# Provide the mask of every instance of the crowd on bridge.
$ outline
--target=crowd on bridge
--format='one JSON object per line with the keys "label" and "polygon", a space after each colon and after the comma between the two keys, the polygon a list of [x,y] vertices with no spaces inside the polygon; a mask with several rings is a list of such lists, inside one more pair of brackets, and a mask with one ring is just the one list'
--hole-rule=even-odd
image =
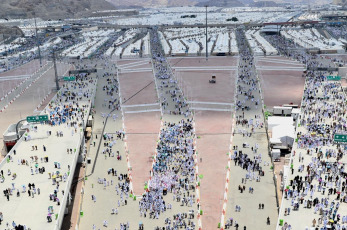
{"label": "crowd on bridge", "polygon": [[[32,151],[32,156],[24,156],[22,152],[24,150],[13,149],[10,154],[6,156],[5,161],[8,163],[3,165],[0,172],[1,182],[7,187],[3,192],[5,199],[0,202],[9,202],[20,199],[27,199],[22,196],[27,193],[29,198],[35,198],[44,192],[40,190],[41,183],[34,183],[39,174],[47,174],[47,180],[52,181],[52,187],[49,187],[49,191],[44,191],[51,204],[47,207],[47,216],[42,218],[47,218],[47,222],[52,222],[52,217],[58,211],[54,211],[54,206],[60,206],[61,200],[65,195],[61,185],[66,183],[67,179],[70,175],[70,165],[64,165],[60,162],[52,162],[50,156],[54,150],[49,148],[49,144],[45,144],[38,148],[38,144],[37,133],[45,130],[45,138],[58,138],[67,135],[72,135],[80,133],[80,129],[84,124],[83,120],[89,111],[90,106],[86,102],[91,101],[95,92],[92,87],[97,82],[88,76],[82,76],[75,82],[65,83],[57,94],[49,103],[43,111],[50,118],[46,121],[42,121],[40,125],[30,125],[28,129],[29,132],[24,134],[23,138],[25,142],[31,142],[30,147],[26,151]],[[29,229],[26,225],[18,224],[16,220],[9,220],[8,213],[3,211],[1,217],[1,221],[6,222],[7,228],[12,221],[11,226],[15,229]],[[67,148],[67,154],[78,154],[76,147]],[[56,137],[52,136],[52,131],[53,127],[57,128]],[[17,170],[13,167],[9,168],[14,162],[18,162]],[[23,177],[28,182],[28,186],[23,184]],[[16,183],[18,176],[22,182],[21,184]],[[4,173],[4,167],[7,168],[7,173]],[[65,132],[71,129],[71,134]],[[18,170],[18,167],[23,169]]]}

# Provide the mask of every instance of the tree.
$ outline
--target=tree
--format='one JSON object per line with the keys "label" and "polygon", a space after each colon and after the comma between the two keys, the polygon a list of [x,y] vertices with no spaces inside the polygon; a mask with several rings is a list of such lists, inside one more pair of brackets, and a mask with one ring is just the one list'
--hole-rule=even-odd
{"label": "tree", "polygon": [[238,18],[237,17],[233,17],[232,16],[231,21],[236,22],[238,21]]}

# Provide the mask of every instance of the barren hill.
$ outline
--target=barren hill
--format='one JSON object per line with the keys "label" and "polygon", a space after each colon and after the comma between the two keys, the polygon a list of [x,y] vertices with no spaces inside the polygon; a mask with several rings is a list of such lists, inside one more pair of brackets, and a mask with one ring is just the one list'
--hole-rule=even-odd
{"label": "barren hill", "polygon": [[248,2],[254,2],[251,0],[129,0],[125,1],[119,0],[106,0],[109,2],[113,4],[118,7],[122,7],[126,6],[131,7],[157,7],[159,6],[164,7],[169,6],[167,7],[174,6],[205,6],[206,4],[210,6],[225,7],[235,7],[244,6],[243,1]]}
{"label": "barren hill", "polygon": [[196,5],[194,4],[200,0],[129,0],[125,1],[117,0],[106,0],[109,2],[118,7],[122,7],[126,6],[131,7],[156,7],[175,6],[191,6]]}
{"label": "barren hill", "polygon": [[104,0],[1,0],[0,17],[5,18],[20,18],[33,17],[33,13],[35,12],[37,17],[45,19],[71,18],[75,16],[84,15],[92,12],[93,11],[111,9],[116,8],[111,4]]}
{"label": "barren hill", "polygon": [[245,5],[242,2],[242,0],[238,1],[239,0],[206,0],[208,1],[200,2],[195,6],[203,6],[208,5],[208,6],[225,7],[242,7]]}

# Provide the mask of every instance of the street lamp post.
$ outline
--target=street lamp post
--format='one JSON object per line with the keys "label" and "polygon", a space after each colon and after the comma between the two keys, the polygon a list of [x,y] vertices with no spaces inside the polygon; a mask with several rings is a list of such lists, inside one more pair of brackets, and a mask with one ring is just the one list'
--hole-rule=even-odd
{"label": "street lamp post", "polygon": [[54,66],[55,76],[56,87],[57,91],[59,91],[59,87],[58,76],[57,69],[56,60],[55,51],[53,48],[53,62]]}
{"label": "street lamp post", "polygon": [[40,67],[42,67],[42,60],[41,55],[40,46],[38,38],[38,30],[36,21],[36,17],[35,12],[33,13],[34,17],[35,27],[36,39],[38,50],[40,63]]}
{"label": "street lamp post", "polygon": [[206,11],[206,61],[208,61],[208,33],[207,35],[208,31],[208,25],[207,22],[208,24],[207,18],[208,8],[207,10],[208,6],[209,5],[205,5]]}

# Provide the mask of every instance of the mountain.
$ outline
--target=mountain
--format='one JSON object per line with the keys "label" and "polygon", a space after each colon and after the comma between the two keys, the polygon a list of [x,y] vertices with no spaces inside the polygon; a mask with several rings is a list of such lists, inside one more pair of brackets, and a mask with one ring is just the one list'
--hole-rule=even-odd
{"label": "mountain", "polygon": [[118,6],[122,8],[126,6],[130,8],[139,7],[158,7],[177,6],[192,6],[198,1],[194,0],[129,0],[125,1],[119,0],[106,0],[111,3],[118,8]]}
{"label": "mountain", "polygon": [[91,14],[93,11],[115,9],[113,5],[108,2],[104,0],[1,0],[0,17],[5,18],[28,18],[33,17],[35,11],[36,16],[45,19],[74,18],[73,17]]}
{"label": "mountain", "polygon": [[[244,6],[243,2],[245,1],[241,0],[129,0],[125,1],[119,0],[106,0],[111,3],[117,7],[122,7],[126,6],[131,7],[151,7],[184,6],[205,6],[206,4],[210,6],[225,7],[235,7]],[[245,0],[246,4],[250,3],[254,3],[253,2],[252,0]]]}
{"label": "mountain", "polygon": [[279,4],[273,1],[257,1],[259,2],[255,2],[249,5],[252,7],[277,7],[278,5]]}
{"label": "mountain", "polygon": [[195,5],[198,6],[206,6],[204,5],[219,7],[241,7],[246,6],[243,3],[237,0],[207,0],[209,1],[200,2]]}

